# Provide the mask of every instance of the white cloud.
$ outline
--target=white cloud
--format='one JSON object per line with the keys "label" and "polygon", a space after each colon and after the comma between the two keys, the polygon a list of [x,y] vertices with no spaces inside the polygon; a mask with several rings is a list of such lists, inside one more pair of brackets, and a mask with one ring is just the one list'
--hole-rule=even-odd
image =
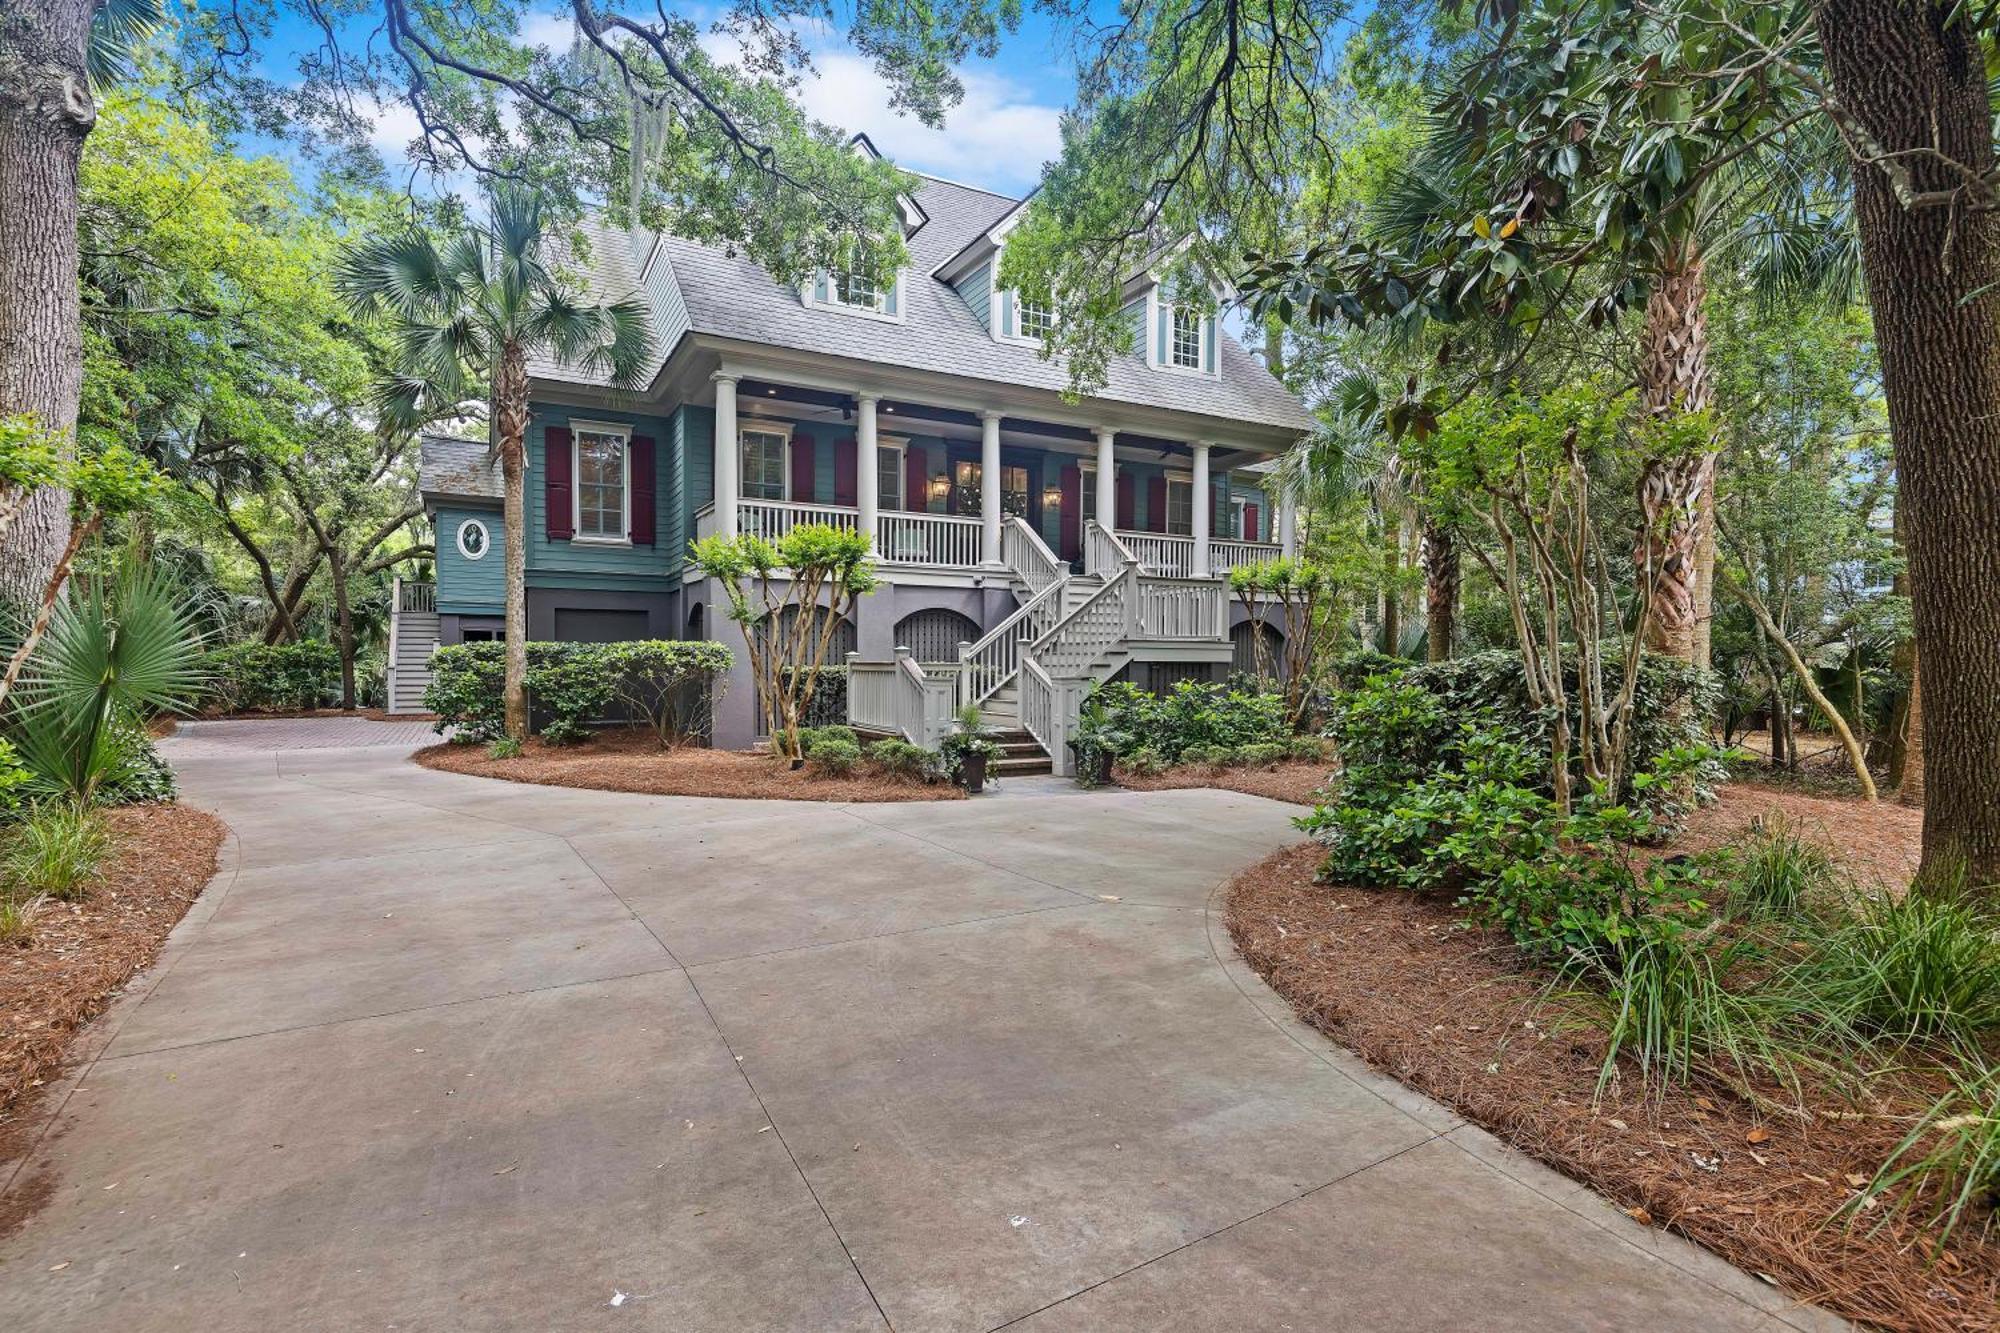
{"label": "white cloud", "polygon": [[[1061,107],[1036,102],[1025,87],[1000,75],[979,69],[960,69],[965,97],[947,112],[944,128],[932,130],[913,117],[890,108],[888,89],[867,59],[827,45],[824,31],[809,32],[815,70],[801,81],[798,98],[809,116],[853,133],[865,133],[881,152],[902,166],[1017,195],[1038,184],[1043,163],[1059,155]],[[738,52],[729,36],[710,32],[701,39],[704,47],[716,60],[733,63]]]}
{"label": "white cloud", "polygon": [[576,30],[573,12],[566,10],[562,12],[529,13],[521,20],[520,41],[525,45],[533,47],[545,47],[558,54],[568,50],[575,40]]}

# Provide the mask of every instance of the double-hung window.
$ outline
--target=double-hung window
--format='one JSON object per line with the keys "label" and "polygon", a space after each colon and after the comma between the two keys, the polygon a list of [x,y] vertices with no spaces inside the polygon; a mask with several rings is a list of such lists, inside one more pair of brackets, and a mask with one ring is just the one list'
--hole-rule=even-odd
{"label": "double-hung window", "polygon": [[1192,478],[1169,476],[1166,482],[1166,530],[1170,535],[1189,536],[1193,535],[1193,485]]}
{"label": "double-hung window", "polygon": [[1169,363],[1173,368],[1197,370],[1202,369],[1203,317],[1199,311],[1177,306],[1171,312],[1170,336],[1168,349]]}
{"label": "double-hung window", "polygon": [[781,427],[745,424],[739,430],[741,498],[783,502],[787,497],[789,431]]}
{"label": "double-hung window", "polygon": [[1020,338],[1035,341],[1045,340],[1054,330],[1056,321],[1054,307],[1035,304],[1023,298],[1017,301],[1017,324]]}
{"label": "double-hung window", "polygon": [[623,429],[577,424],[573,430],[574,468],[574,534],[579,540],[621,542],[629,539],[629,433]]}
{"label": "double-hung window", "polygon": [[837,273],[832,277],[834,299],[844,305],[862,310],[881,311],[884,305],[884,293],[882,285],[873,278],[862,272]]}

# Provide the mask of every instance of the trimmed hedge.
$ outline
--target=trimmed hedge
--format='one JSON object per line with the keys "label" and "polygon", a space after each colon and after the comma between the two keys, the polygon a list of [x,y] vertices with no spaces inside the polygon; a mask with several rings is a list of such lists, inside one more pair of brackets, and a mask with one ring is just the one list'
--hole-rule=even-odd
{"label": "trimmed hedge", "polygon": [[206,654],[200,668],[209,681],[207,698],[224,712],[304,711],[336,704],[340,693],[340,657],[337,645],[321,640],[306,640],[276,645],[241,643]]}
{"label": "trimmed hedge", "polygon": [[[664,742],[705,731],[716,679],[728,671],[733,661],[728,647],[715,642],[648,640],[605,644],[534,642],[527,644],[527,686],[534,730],[554,744],[577,741],[619,708],[650,723]],[[457,644],[438,649],[431,661],[432,681],[425,694],[425,707],[439,716],[433,729],[466,741],[489,741],[504,733],[504,643]]]}
{"label": "trimmed hedge", "polygon": [[1148,751],[1166,765],[1180,762],[1190,749],[1211,753],[1261,745],[1283,746],[1292,736],[1283,695],[1198,680],[1181,680],[1165,695],[1154,695],[1128,682],[1106,683],[1095,688],[1085,701],[1075,746],[1080,754],[1107,750],[1117,758]]}

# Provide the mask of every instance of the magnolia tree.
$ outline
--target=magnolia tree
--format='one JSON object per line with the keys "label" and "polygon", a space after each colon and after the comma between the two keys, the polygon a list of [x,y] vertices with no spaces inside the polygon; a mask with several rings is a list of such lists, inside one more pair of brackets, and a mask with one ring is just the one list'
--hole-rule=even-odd
{"label": "magnolia tree", "polygon": [[840,624],[850,615],[859,598],[876,590],[877,578],[869,556],[870,539],[856,531],[824,524],[801,524],[772,541],[751,534],[706,537],[691,544],[692,559],[702,574],[719,582],[729,602],[729,616],[742,627],[765,724],[774,744],[795,761],[802,760],[800,731]]}

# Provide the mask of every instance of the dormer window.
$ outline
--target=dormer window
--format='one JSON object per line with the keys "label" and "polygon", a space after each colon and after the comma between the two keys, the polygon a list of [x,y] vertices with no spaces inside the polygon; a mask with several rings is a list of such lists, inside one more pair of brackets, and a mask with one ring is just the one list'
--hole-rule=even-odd
{"label": "dormer window", "polygon": [[1170,365],[1177,369],[1201,370],[1203,366],[1203,317],[1196,311],[1177,307],[1172,310],[1172,319],[1168,352]]}
{"label": "dormer window", "polygon": [[881,318],[900,319],[900,275],[893,275],[889,281],[883,282],[862,271],[850,270],[830,273],[822,271],[802,288],[801,295],[806,304]]}
{"label": "dormer window", "polygon": [[1019,337],[1023,339],[1038,342],[1045,340],[1054,330],[1056,325],[1056,314],[1053,307],[1036,304],[1025,299],[1017,299]]}

